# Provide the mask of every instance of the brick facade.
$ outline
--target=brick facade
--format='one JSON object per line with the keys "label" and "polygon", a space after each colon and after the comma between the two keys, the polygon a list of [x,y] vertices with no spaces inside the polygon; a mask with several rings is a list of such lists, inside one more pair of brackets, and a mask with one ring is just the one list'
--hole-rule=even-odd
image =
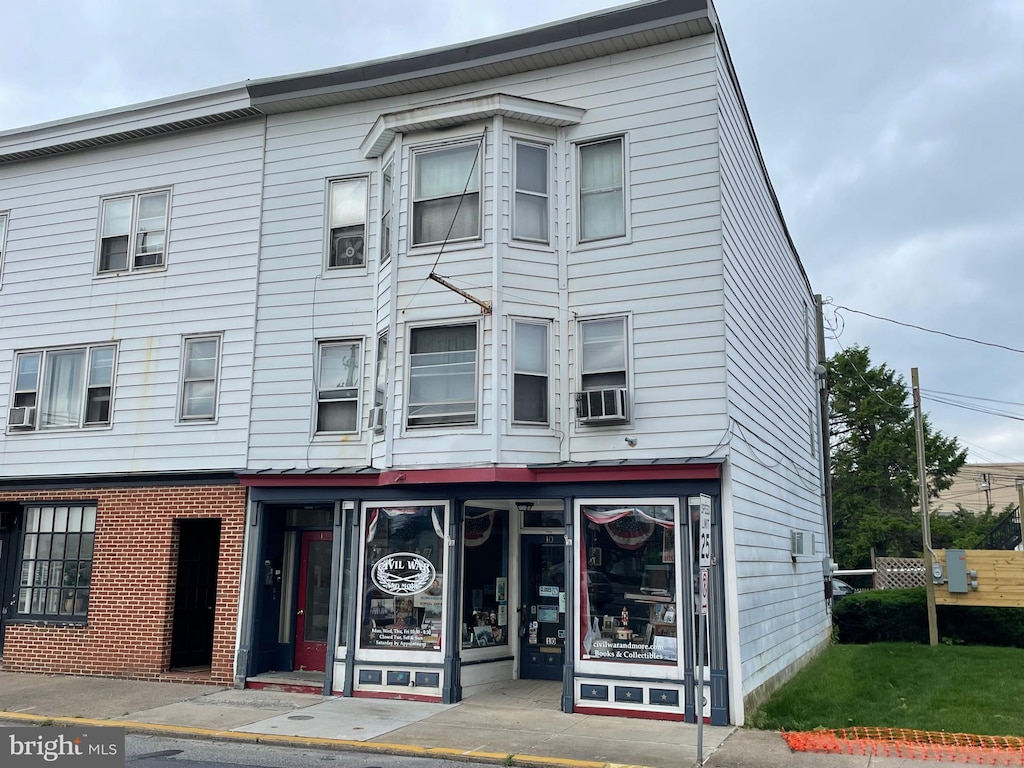
{"label": "brick facade", "polygon": [[97,506],[94,556],[87,624],[80,626],[51,623],[9,623],[4,637],[2,669],[8,671],[95,675],[148,679],[166,677],[170,663],[178,547],[177,519],[220,518],[221,534],[210,683],[232,684],[245,522],[246,490],[238,485],[193,485],[20,491],[0,491],[0,502],[95,502]]}

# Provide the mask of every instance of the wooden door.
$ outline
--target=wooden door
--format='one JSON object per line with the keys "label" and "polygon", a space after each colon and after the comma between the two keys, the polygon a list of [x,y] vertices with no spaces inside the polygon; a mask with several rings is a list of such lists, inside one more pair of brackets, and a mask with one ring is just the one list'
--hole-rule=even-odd
{"label": "wooden door", "polygon": [[306,531],[301,534],[297,597],[295,649],[293,670],[325,671],[327,655],[330,587],[332,555],[332,533],[328,531]]}

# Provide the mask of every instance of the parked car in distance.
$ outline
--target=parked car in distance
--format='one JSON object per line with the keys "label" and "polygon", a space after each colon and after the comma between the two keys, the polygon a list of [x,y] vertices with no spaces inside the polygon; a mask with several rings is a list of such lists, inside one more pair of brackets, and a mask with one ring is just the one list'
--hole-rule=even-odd
{"label": "parked car in distance", "polygon": [[846,596],[854,593],[856,590],[846,582],[837,578],[832,578],[832,602],[834,603]]}

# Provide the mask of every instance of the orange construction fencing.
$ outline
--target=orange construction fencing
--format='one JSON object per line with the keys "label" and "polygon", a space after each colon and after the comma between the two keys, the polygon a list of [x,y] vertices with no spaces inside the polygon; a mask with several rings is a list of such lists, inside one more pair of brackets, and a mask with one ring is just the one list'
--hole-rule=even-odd
{"label": "orange construction fencing", "polygon": [[1016,737],[1003,737],[892,728],[854,727],[842,729],[823,729],[807,732],[783,732],[782,736],[793,751],[859,755],[868,755],[984,765],[1024,766],[1024,739]]}

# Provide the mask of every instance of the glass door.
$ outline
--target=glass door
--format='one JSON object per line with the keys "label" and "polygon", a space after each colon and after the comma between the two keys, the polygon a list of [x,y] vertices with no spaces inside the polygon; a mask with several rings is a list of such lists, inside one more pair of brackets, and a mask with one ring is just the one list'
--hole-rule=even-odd
{"label": "glass door", "polygon": [[554,534],[525,534],[521,535],[521,589],[522,601],[520,627],[520,678],[525,679],[561,680],[565,657],[566,584],[564,536]]}

